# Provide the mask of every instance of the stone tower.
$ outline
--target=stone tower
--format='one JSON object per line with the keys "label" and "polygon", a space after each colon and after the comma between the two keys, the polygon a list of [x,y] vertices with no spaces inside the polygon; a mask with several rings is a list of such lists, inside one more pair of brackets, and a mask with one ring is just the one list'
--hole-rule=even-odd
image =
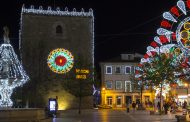
{"label": "stone tower", "polygon": [[[63,78],[64,79],[68,78],[73,77],[73,72],[77,69],[88,69],[94,67],[94,21],[93,12],[90,8],[89,12],[85,12],[83,8],[79,13],[74,9],[70,12],[66,7],[63,11],[56,7],[56,10],[52,10],[50,6],[46,9],[43,9],[42,6],[36,9],[32,5],[30,8],[26,8],[23,6],[21,14],[20,40],[19,44],[21,55],[22,62],[31,79],[31,82],[36,82],[32,85],[34,85],[36,89],[40,89],[39,86],[46,86],[49,82],[53,84],[51,90],[47,92],[47,96],[43,96],[46,101],[48,97],[54,97],[58,95],[59,100],[63,101],[63,106],[68,103],[72,104],[74,98],[72,95],[68,98],[70,94],[65,91],[60,85],[54,85],[59,82],[64,82]],[[80,59],[83,64],[80,68],[76,67],[76,64]],[[71,108],[75,106],[71,105],[67,105],[69,106],[64,108]],[[91,103],[89,101],[89,105],[83,107],[91,106]],[[53,66],[57,65],[58,69]],[[47,64],[48,60],[50,63]],[[68,61],[73,60],[70,62]]]}

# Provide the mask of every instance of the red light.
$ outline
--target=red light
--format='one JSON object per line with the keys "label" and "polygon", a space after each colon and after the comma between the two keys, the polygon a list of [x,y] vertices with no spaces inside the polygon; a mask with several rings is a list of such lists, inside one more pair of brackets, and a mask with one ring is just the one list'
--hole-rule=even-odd
{"label": "red light", "polygon": [[67,60],[64,56],[57,56],[55,59],[55,61],[56,65],[60,66],[64,66],[66,64]]}
{"label": "red light", "polygon": [[190,10],[190,0],[187,0],[187,6]]}
{"label": "red light", "polygon": [[170,11],[175,15],[178,17],[180,16],[179,12],[176,6],[172,7]]}
{"label": "red light", "polygon": [[172,26],[171,25],[168,21],[164,20],[161,22],[161,26],[164,27],[168,28]]}

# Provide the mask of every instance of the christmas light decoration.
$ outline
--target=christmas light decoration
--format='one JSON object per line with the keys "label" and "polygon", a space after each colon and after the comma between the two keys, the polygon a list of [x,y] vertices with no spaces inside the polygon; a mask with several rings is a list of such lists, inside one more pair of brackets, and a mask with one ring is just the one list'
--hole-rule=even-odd
{"label": "christmas light decoration", "polygon": [[[155,54],[151,53],[153,52],[160,56],[163,54],[165,54],[172,57],[173,59],[172,64],[171,62],[171,67],[182,67],[183,71],[181,72],[173,72],[176,77],[176,79],[174,76],[174,81],[179,84],[179,77],[188,78],[190,78],[190,75],[188,75],[190,72],[190,44],[190,16],[189,18],[190,10],[190,0],[179,0],[176,6],[171,7],[171,8],[168,12],[164,12],[163,15],[163,19],[160,23],[161,27],[157,29],[157,32],[158,36],[155,36],[154,39],[147,48],[147,51],[145,55],[141,60],[139,68],[136,68],[137,72],[135,77],[138,78],[143,77],[143,72],[141,68],[142,67],[147,63],[152,63],[152,61],[156,59]],[[167,85],[169,84],[164,84]]]}
{"label": "christmas light decoration", "polygon": [[[168,93],[171,88],[170,88],[169,84],[165,84],[165,82],[162,87],[162,94],[166,99],[166,94]],[[155,96],[160,96],[160,89],[161,91],[160,86],[156,86],[158,87],[154,86],[155,92],[156,90]]]}
{"label": "christmas light decoration", "polygon": [[4,36],[4,45],[3,43],[0,47],[0,97],[1,95],[0,103],[0,107],[11,107],[13,104],[12,100],[10,98],[12,94],[14,88],[21,86],[29,80],[29,78],[23,69],[23,68],[17,57],[17,56],[14,51],[13,47],[9,43],[10,41],[8,37],[9,31],[8,33],[8,28],[5,27],[4,30],[5,31]]}
{"label": "christmas light decoration", "polygon": [[[45,9],[41,6],[38,7],[40,8],[36,8],[32,5],[31,4],[30,8],[25,8],[24,4],[22,7],[21,16],[21,23],[20,32],[22,29],[22,24],[23,26],[22,22],[23,14],[27,14],[42,15],[60,16],[74,16],[85,17],[89,17],[93,18],[91,20],[92,23],[90,27],[92,30],[91,34],[92,32],[91,48],[90,47],[91,51],[90,50],[92,57],[91,56],[92,60],[92,66],[94,69],[94,19],[93,10],[91,9],[90,8],[88,12],[85,12],[83,8],[82,8],[80,12],[77,12],[75,8],[71,11],[70,12],[66,6],[64,10],[61,10],[58,6],[54,11],[49,5],[47,9]],[[22,45],[21,39],[20,37],[19,44],[19,48],[21,48],[21,43]],[[54,67],[53,71],[57,72]],[[19,33],[20,35],[18,36],[21,36],[21,33]],[[22,55],[21,53],[21,57],[22,59]]]}
{"label": "christmas light decoration", "polygon": [[182,12],[186,15],[187,14],[186,11],[185,3],[181,0],[179,0],[177,3],[177,5]]}
{"label": "christmas light decoration", "polygon": [[49,57],[48,55],[47,63],[49,67],[52,71],[56,73],[61,74],[68,72],[72,69],[74,62],[74,58],[71,53],[67,50],[63,48],[59,48],[57,49],[56,49],[50,52]]}
{"label": "christmas light decoration", "polygon": [[24,7],[26,6],[23,6],[22,9],[22,13],[28,13],[35,14],[39,14],[44,15],[42,14],[47,15],[52,15],[67,16],[87,16],[85,17],[90,16],[92,17],[93,15],[93,10],[91,9],[89,9],[89,12],[84,12],[84,10],[82,7],[81,12],[77,12],[75,8],[74,7],[73,11],[68,11],[68,10],[67,6],[64,11],[61,11],[59,7],[56,8],[56,10],[52,10],[52,9],[49,5],[47,10],[43,9],[43,7],[41,6],[37,9],[35,9],[33,5],[28,9]]}
{"label": "christmas light decoration", "polygon": [[170,21],[177,22],[177,20],[170,14],[172,13],[166,12],[164,14],[163,12],[163,17],[168,20]]}

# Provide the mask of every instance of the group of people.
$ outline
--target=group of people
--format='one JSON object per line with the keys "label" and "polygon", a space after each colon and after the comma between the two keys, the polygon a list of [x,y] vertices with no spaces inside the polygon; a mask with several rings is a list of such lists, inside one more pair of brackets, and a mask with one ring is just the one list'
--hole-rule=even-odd
{"label": "group of people", "polygon": [[[134,113],[137,105],[137,104],[133,101],[131,105],[132,105],[132,110]],[[131,103],[127,103],[126,105],[127,109],[127,112],[129,112],[130,104]]]}
{"label": "group of people", "polygon": [[[187,103],[185,100],[182,104],[178,105],[177,102],[173,101],[164,101],[162,105],[163,108],[161,109],[164,110],[164,113],[167,114],[169,110],[171,112],[176,112],[176,110],[177,110],[179,106],[183,108],[184,109],[188,108],[187,107]],[[138,106],[138,103],[134,103],[136,102],[134,100],[131,105],[133,113],[135,111]],[[161,104],[160,101],[158,101],[155,107],[157,107],[157,110],[160,111]],[[126,106],[127,108],[128,113],[129,111],[130,104],[126,104],[128,105]],[[147,108],[146,104],[145,105]]]}
{"label": "group of people", "polygon": [[[167,101],[169,102],[164,101],[163,106],[165,113],[166,115],[170,108],[170,112],[177,112],[175,111],[179,108],[177,107],[182,107],[184,109],[188,108],[187,107],[187,102],[185,101],[181,104],[180,105],[176,102],[174,101]],[[161,106],[159,100],[157,104],[157,108],[159,111]]]}

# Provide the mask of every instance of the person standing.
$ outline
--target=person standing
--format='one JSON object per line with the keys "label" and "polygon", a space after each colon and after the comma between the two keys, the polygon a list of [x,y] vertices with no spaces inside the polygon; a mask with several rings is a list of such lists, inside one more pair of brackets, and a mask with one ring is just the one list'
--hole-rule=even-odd
{"label": "person standing", "polygon": [[188,108],[187,107],[187,103],[188,102],[184,101],[183,106],[184,109]]}
{"label": "person standing", "polygon": [[167,114],[169,107],[168,103],[166,102],[164,102],[164,107],[163,105],[165,113],[166,114]]}
{"label": "person standing", "polygon": [[133,101],[132,105],[133,111],[134,113],[136,108],[136,103]]}
{"label": "person standing", "polygon": [[160,111],[160,106],[161,108],[160,102],[158,100],[157,107],[158,111]]}

